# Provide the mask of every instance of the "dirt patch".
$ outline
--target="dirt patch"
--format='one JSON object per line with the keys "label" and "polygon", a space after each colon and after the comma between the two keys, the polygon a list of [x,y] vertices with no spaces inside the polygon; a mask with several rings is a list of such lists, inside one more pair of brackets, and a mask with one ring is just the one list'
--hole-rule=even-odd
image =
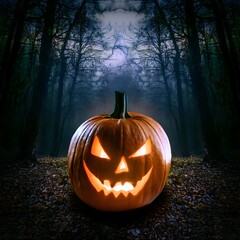
{"label": "dirt patch", "polygon": [[229,239],[239,239],[240,235],[240,178],[238,170],[233,168],[226,164],[216,165],[205,164],[202,158],[195,157],[189,158],[173,158],[172,167],[165,187],[162,193],[152,204],[137,210],[118,213],[106,213],[95,210],[81,202],[72,191],[67,172],[67,160],[63,158],[40,158],[34,167],[22,168],[15,165],[6,167],[1,177],[0,188],[0,233],[1,239],[87,239],[112,239],[116,240],[121,239]]}

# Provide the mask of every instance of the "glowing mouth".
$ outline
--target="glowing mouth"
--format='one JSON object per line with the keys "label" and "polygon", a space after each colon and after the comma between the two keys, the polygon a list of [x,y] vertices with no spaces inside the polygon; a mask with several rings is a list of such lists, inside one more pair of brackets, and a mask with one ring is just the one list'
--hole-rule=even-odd
{"label": "glowing mouth", "polygon": [[137,183],[135,187],[129,182],[125,182],[123,185],[121,182],[117,182],[114,186],[115,187],[111,187],[110,182],[109,180],[104,180],[103,183],[89,170],[84,160],[83,163],[84,168],[89,180],[97,192],[104,191],[104,195],[107,196],[112,192],[116,199],[117,198],[121,192],[126,198],[130,192],[133,196],[134,196],[138,194],[144,186],[148,180],[150,176],[152,171],[152,166],[151,168],[147,173],[147,174],[143,176],[141,180],[137,181]]}

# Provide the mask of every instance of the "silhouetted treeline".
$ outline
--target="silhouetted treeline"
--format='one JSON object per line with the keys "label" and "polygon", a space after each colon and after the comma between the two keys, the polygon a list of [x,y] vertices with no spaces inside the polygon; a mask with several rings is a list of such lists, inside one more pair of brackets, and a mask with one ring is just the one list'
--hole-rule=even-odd
{"label": "silhouetted treeline", "polygon": [[[114,105],[110,101],[115,90],[126,91],[136,111],[144,111],[160,121],[170,137],[174,154],[185,156],[192,154],[204,154],[212,159],[221,160],[225,156],[239,154],[240,144],[240,24],[240,2],[236,0],[227,1],[223,0],[172,0],[168,1],[152,0],[120,1],[76,0],[72,1],[62,0],[14,0],[10,1],[0,0],[0,108],[1,112],[0,127],[0,153],[1,161],[12,159],[25,162],[34,162],[37,155],[47,155],[58,156],[66,153],[71,136],[79,124],[88,117],[101,112],[100,109],[107,111]],[[116,28],[104,19],[110,12],[118,15],[131,14],[141,19],[122,28]],[[120,52],[123,56],[120,65],[114,66],[112,60]]]}

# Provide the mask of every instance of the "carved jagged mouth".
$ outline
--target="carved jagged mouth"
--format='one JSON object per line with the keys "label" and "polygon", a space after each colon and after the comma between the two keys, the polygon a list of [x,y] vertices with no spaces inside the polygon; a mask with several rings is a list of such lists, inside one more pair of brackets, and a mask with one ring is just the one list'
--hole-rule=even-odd
{"label": "carved jagged mouth", "polygon": [[141,180],[137,181],[137,182],[134,188],[131,182],[124,182],[124,184],[120,183],[122,182],[117,182],[112,188],[109,180],[104,180],[103,183],[90,171],[85,162],[84,160],[83,163],[84,168],[89,180],[97,192],[103,191],[106,197],[107,196],[112,192],[116,199],[121,193],[122,193],[126,198],[130,192],[133,196],[134,196],[138,194],[143,188],[148,180],[150,176],[152,171],[152,166],[151,168],[147,173],[147,174],[143,176]]}

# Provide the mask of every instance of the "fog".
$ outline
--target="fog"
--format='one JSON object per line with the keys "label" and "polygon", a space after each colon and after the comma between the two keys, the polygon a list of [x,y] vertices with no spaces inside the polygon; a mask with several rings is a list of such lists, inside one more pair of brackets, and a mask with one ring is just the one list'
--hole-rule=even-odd
{"label": "fog", "polygon": [[[181,139],[172,115],[178,115],[177,90],[175,77],[171,68],[167,66],[164,74],[168,74],[168,85],[172,100],[170,112],[167,97],[166,86],[164,86],[164,76],[160,69],[159,64],[154,58],[154,50],[150,43],[143,40],[139,43],[139,37],[142,37],[141,31],[147,19],[145,14],[135,12],[138,2],[134,5],[129,4],[125,1],[117,1],[111,6],[111,10],[107,10],[106,3],[104,12],[94,16],[98,22],[99,32],[101,35],[100,40],[92,43],[90,55],[95,52],[98,52],[93,63],[86,61],[82,63],[81,72],[77,78],[77,84],[74,91],[74,99],[71,108],[71,114],[67,116],[68,102],[63,109],[63,117],[66,113],[65,124],[61,131],[61,140],[59,155],[66,156],[71,137],[80,124],[92,116],[103,113],[109,113],[113,112],[115,91],[125,92],[128,97],[128,110],[144,114],[156,120],[164,129],[169,137],[172,148],[173,154],[177,155],[181,155],[180,143]],[[190,153],[202,153],[201,135],[199,129],[199,122],[198,118],[194,118],[195,110],[193,111],[195,103],[188,104],[189,98],[184,95],[185,107],[185,116],[186,121],[189,150]],[[54,126],[54,118],[50,117],[54,114],[54,109],[48,108],[47,110],[49,118],[47,122],[45,121],[46,115],[43,116],[43,124],[38,139],[39,144],[38,148],[39,154],[51,154],[51,148],[52,130]],[[70,85],[72,80],[70,76],[74,75],[74,69],[69,68],[65,82],[65,86]],[[172,43],[170,39],[164,42],[165,51],[172,51]],[[100,42],[108,46],[102,49]],[[153,57],[151,60],[145,60],[147,56]],[[64,98],[68,98],[67,87]],[[172,58],[167,59],[172,65]],[[189,81],[186,78],[183,83]],[[90,72],[89,65],[92,65]],[[184,88],[189,91],[187,86]],[[46,129],[50,127],[50,131]]]}

